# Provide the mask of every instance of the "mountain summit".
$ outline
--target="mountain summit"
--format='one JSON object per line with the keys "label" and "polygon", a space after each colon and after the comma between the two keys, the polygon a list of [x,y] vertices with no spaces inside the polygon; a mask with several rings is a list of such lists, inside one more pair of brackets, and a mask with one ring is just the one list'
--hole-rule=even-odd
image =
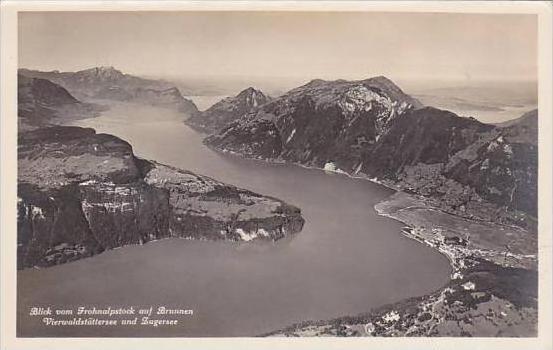
{"label": "mountain summit", "polygon": [[[421,108],[423,104],[405,93],[384,76],[358,81],[338,80],[334,81],[314,80],[256,108],[252,112],[224,128],[221,133],[208,139],[208,143],[233,150],[253,157],[290,159],[321,167],[330,159],[344,159],[354,157],[368,145],[374,144],[390,127],[395,119],[400,118],[408,111]],[[261,136],[262,131],[267,134]]]}
{"label": "mountain summit", "polygon": [[203,131],[214,132],[221,129],[229,123],[237,119],[270,101],[270,98],[261,91],[249,86],[235,96],[226,98],[218,102],[205,111],[192,118],[187,120],[188,124]]}
{"label": "mountain summit", "polygon": [[124,78],[125,75],[119,70],[116,69],[112,66],[101,66],[75,72],[76,76],[84,78],[87,78],[91,80],[106,81],[110,81],[114,82]]}

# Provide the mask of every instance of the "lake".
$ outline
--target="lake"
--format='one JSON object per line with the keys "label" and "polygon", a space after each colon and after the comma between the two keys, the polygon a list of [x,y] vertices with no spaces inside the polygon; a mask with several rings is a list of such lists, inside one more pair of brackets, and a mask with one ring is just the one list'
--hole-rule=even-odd
{"label": "lake", "polygon": [[[112,250],[90,258],[44,269],[28,269],[18,272],[18,327],[20,336],[253,336],[305,320],[326,319],[365,312],[375,307],[431,292],[443,286],[449,279],[450,267],[447,259],[436,251],[400,234],[402,223],[377,215],[373,206],[392,194],[391,190],[368,181],[292,165],[272,164],[216,153],[202,144],[203,136],[182,123],[182,116],[168,109],[128,104],[117,104],[97,118],[81,120],[75,124],[118,136],[131,143],[137,156],[189,170],[266,195],[274,196],[299,207],[306,221],[303,230],[293,237],[273,243],[245,243],[197,241],[173,238]],[[42,324],[40,318],[28,316],[30,306],[73,307],[122,307],[131,305],[137,307],[162,306],[193,309],[195,314],[180,319],[178,326],[143,327],[137,326],[97,327],[47,327]]]}

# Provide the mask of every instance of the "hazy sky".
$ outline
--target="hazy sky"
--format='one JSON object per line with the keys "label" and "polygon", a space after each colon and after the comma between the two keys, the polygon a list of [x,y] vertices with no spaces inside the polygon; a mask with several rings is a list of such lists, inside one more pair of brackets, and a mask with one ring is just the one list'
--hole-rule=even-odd
{"label": "hazy sky", "polygon": [[531,15],[426,14],[390,13],[240,12],[102,12],[89,13],[65,12],[19,13],[19,67],[47,70],[73,71],[100,65],[111,65],[127,73],[151,76],[180,77],[249,77],[258,79],[263,77],[324,78],[362,78],[378,75],[385,75],[393,79],[453,79],[470,80],[521,79],[530,80],[537,79],[537,18]]}

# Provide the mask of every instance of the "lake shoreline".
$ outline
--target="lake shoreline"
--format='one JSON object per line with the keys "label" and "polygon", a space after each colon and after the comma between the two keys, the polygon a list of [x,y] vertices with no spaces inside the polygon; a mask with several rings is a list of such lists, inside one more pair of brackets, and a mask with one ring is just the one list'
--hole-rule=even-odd
{"label": "lake shoreline", "polygon": [[[363,327],[346,325],[352,317],[348,316],[327,321],[307,321],[279,330],[259,335],[263,336],[304,336],[315,335],[358,336],[362,335],[371,336],[410,335],[441,336],[446,334],[432,333],[435,327],[429,327],[428,323],[439,320],[439,316],[433,315],[425,323],[411,325],[402,335],[402,327],[397,324],[403,319],[418,319],[421,315],[411,311],[415,305],[422,305],[426,303],[445,303],[449,294],[449,301],[461,303],[467,297],[473,301],[468,304],[478,303],[482,296],[472,296],[476,293],[485,293],[484,298],[479,304],[488,304],[494,293],[480,292],[473,292],[474,288],[469,276],[476,273],[470,267],[482,263],[494,265],[490,269],[493,275],[502,273],[493,270],[517,268],[532,274],[537,271],[537,254],[513,254],[500,247],[481,250],[478,243],[471,249],[459,248],[465,246],[468,242],[463,235],[456,234],[454,229],[448,227],[447,219],[451,216],[478,225],[479,221],[450,213],[434,206],[430,198],[404,192],[390,181],[381,181],[363,174],[355,175],[338,169],[329,170],[296,162],[277,159],[244,156],[237,152],[214,147],[204,142],[207,147],[216,152],[234,157],[278,165],[293,165],[308,169],[318,170],[334,175],[344,175],[352,179],[366,180],[396,192],[388,198],[375,205],[375,210],[379,215],[393,219],[406,225],[400,233],[407,237],[432,248],[447,258],[452,270],[449,281],[442,287],[433,292],[417,297],[409,298],[377,308],[374,312],[360,317],[367,321]],[[406,217],[399,212],[411,209],[413,202],[428,212],[436,211],[445,216],[443,222],[431,220],[430,225],[424,228],[425,220],[418,217]],[[517,336],[532,336],[537,333],[536,322],[524,322],[524,329],[513,335]],[[526,231],[520,231],[518,227],[494,223],[491,230],[513,230],[518,234],[525,235]],[[537,307],[532,305],[522,312],[530,319],[537,318]],[[432,225],[445,226],[446,236],[437,233],[430,227]],[[474,335],[490,336],[462,330],[457,329],[459,336]],[[496,324],[498,319],[504,319],[502,310],[489,320]],[[512,308],[512,303],[507,298],[500,301],[504,308]],[[499,262],[508,257],[516,262]],[[207,136],[203,131],[190,127],[195,131]],[[391,309],[403,310],[403,315]],[[536,291],[530,289],[529,294],[534,295]],[[303,327],[308,327],[308,331],[300,331]],[[527,288],[523,285],[518,285],[519,288]],[[457,314],[465,314],[466,310]],[[329,328],[329,323],[335,325]],[[426,310],[427,306],[420,308]]]}
{"label": "lake shoreline", "polygon": [[[446,300],[446,294],[452,289],[451,285],[460,284],[458,278],[453,278],[460,272],[459,262],[473,260],[458,256],[454,248],[455,244],[447,243],[437,247],[434,234],[427,229],[417,229],[420,223],[417,219],[403,216],[406,211],[417,197],[403,192],[393,184],[386,181],[380,181],[362,174],[350,174],[340,170],[332,171],[293,162],[243,157],[235,152],[225,152],[205,145],[211,150],[238,158],[259,161],[276,165],[293,165],[307,169],[324,171],[330,175],[345,175],[351,179],[367,180],[394,192],[380,202],[374,205],[375,212],[380,216],[390,218],[405,225],[404,229],[399,232],[405,236],[431,247],[449,260],[449,265],[452,269],[449,280],[444,286],[418,297],[403,299],[399,302],[378,307],[370,315],[362,314],[363,324],[361,328],[350,323],[352,319],[359,320],[358,316],[343,317],[329,321],[308,321],[288,327],[282,330],[262,334],[271,336],[280,335],[312,335],[301,330],[297,327],[314,327],[322,335],[350,336],[355,335],[371,335],[384,336],[389,335],[390,331],[395,329],[397,321],[404,319],[408,313],[401,312],[430,301],[438,303]],[[374,331],[370,326],[367,333],[364,325],[371,323],[377,325],[382,321],[386,327],[375,326]],[[205,137],[206,134],[184,123],[189,128],[195,133]],[[429,211],[441,209],[432,207],[432,203],[424,203]],[[328,322],[338,325],[328,328]],[[412,329],[407,335],[413,335]],[[417,200],[425,201],[422,197]],[[469,277],[470,272],[464,274]],[[442,213],[447,216],[452,214]],[[399,198],[399,202],[393,202]],[[388,310],[384,313],[379,311]]]}
{"label": "lake shoreline", "polygon": [[[276,164],[288,164],[323,171],[329,174],[344,175],[352,179],[367,180],[396,192],[375,206],[375,210],[379,215],[393,219],[406,225],[400,234],[432,248],[447,258],[452,270],[449,281],[442,287],[433,292],[420,296],[404,299],[394,303],[375,308],[372,312],[338,318],[327,321],[307,321],[292,325],[286,328],[258,335],[262,337],[271,336],[443,336],[447,335],[468,336],[493,336],[494,334],[471,332],[460,328],[450,331],[459,333],[448,334],[435,332],[435,323],[440,323],[440,314],[427,314],[428,304],[458,303],[462,305],[462,300],[470,299],[470,309],[475,304],[487,305],[494,295],[490,290],[474,292],[476,286],[469,277],[482,272],[473,266],[483,263],[485,266],[491,262],[492,266],[486,266],[485,270],[491,274],[490,279],[494,279],[495,275],[500,275],[513,268],[525,271],[532,275],[537,273],[537,254],[513,254],[499,247],[483,250],[477,245],[471,249],[464,249],[468,242],[463,235],[455,234],[456,229],[448,227],[449,216],[478,225],[478,221],[452,214],[434,206],[431,199],[418,195],[406,193],[392,183],[363,175],[353,175],[339,169],[332,171],[295,162],[243,156],[236,152],[207,145],[211,150],[236,157]],[[537,304],[530,302],[514,317],[507,318],[505,311],[499,311],[488,319],[491,323],[496,324],[500,321],[513,323],[521,319],[537,320]],[[402,211],[413,210],[437,211],[446,217],[443,221],[430,220],[430,225],[419,217],[420,212],[413,216],[401,215]],[[537,332],[536,322],[522,322],[522,330],[513,331],[513,336],[535,336]],[[492,230],[513,230],[522,235],[528,232],[520,231],[518,227],[493,223]],[[498,309],[511,309],[513,304],[509,299],[495,298],[493,303],[502,305]],[[432,225],[445,226],[445,236],[431,228]],[[450,318],[455,319],[466,317],[467,309]],[[531,285],[527,294],[537,295],[537,291]],[[415,320],[408,327],[400,324],[407,320]],[[520,283],[512,287],[524,289],[528,287]],[[507,257],[514,261],[505,262]],[[503,332],[500,328],[496,327],[498,332]],[[419,318],[424,320],[419,323]]]}
{"label": "lake shoreline", "polygon": [[[387,197],[391,193],[390,189],[384,190],[384,188],[379,189],[375,188],[374,190],[370,187],[366,188],[366,186],[361,182],[355,185],[349,185],[355,183],[346,178],[340,179],[336,176],[333,180],[324,174],[320,175],[316,174],[320,172],[316,172],[295,170],[291,166],[290,170],[285,169],[277,170],[270,167],[266,167],[257,165],[248,166],[243,163],[239,162],[234,163],[237,165],[230,167],[231,171],[236,171],[231,169],[240,169],[238,174],[235,172],[234,175],[221,177],[216,175],[213,170],[215,169],[215,173],[222,168],[227,169],[226,162],[222,160],[219,156],[203,145],[200,137],[192,136],[193,134],[201,136],[206,136],[193,129],[186,125],[186,128],[190,130],[188,135],[186,132],[183,137],[188,138],[192,141],[196,148],[192,148],[189,152],[192,154],[197,154],[198,156],[202,156],[206,157],[203,163],[199,163],[199,166],[195,166],[191,161],[194,161],[194,159],[189,157],[190,159],[186,157],[178,160],[177,161],[170,158],[158,157],[159,154],[154,151],[153,153],[148,151],[148,144],[141,143],[140,138],[135,138],[132,133],[128,134],[124,132],[118,131],[117,127],[113,128],[113,125],[118,125],[117,124],[117,119],[111,119],[115,120],[115,124],[110,124],[110,119],[103,119],[103,115],[99,118],[96,117],[92,118],[87,118],[90,122],[84,122],[80,120],[71,123],[72,125],[77,126],[88,128],[92,128],[99,131],[97,132],[104,135],[117,135],[116,137],[126,140],[132,145],[136,146],[135,149],[135,156],[146,159],[155,159],[160,161],[165,164],[170,164],[171,167],[177,167],[187,169],[187,164],[190,164],[193,168],[195,173],[206,174],[207,177],[221,179],[226,182],[242,188],[248,188],[252,191],[258,193],[264,193],[263,190],[266,181],[264,179],[260,184],[259,182],[252,186],[250,186],[248,182],[251,175],[259,176],[261,175],[260,179],[268,176],[272,177],[274,173],[274,178],[280,181],[288,181],[293,178],[293,182],[289,182],[287,183],[292,184],[296,182],[296,176],[299,176],[300,179],[304,179],[308,183],[315,179],[317,185],[310,189],[312,196],[308,201],[308,203],[319,203],[318,201],[324,199],[321,197],[326,197],[320,190],[322,185],[328,186],[332,186],[332,184],[336,184],[338,186],[346,185],[343,189],[339,190],[338,191],[338,187],[334,192],[338,192],[335,195],[339,193],[348,193],[342,191],[351,191],[355,189],[366,191],[369,196],[373,193],[378,196],[378,199],[368,204],[366,208],[372,208],[372,205],[382,198]],[[327,248],[333,251],[335,249],[330,247],[336,247],[336,242],[341,242],[345,244],[349,244],[348,240],[352,242],[355,241],[355,246],[359,246],[360,243],[362,246],[367,245],[367,247],[372,246],[379,242],[378,239],[375,243],[374,240],[364,235],[361,241],[357,240],[362,237],[356,237],[360,234],[364,233],[364,227],[367,227],[374,219],[371,217],[378,217],[377,212],[372,212],[370,218],[363,219],[363,220],[359,222],[352,222],[352,225],[358,225],[356,226],[352,226],[352,229],[355,228],[353,232],[358,232],[354,236],[350,235],[352,237],[346,237],[342,238],[337,235],[335,230],[339,228],[332,228],[332,229],[323,228],[321,222],[326,222],[318,219],[315,221],[315,218],[318,218],[319,213],[315,214],[318,216],[312,218],[317,224],[311,225],[309,230],[311,234],[309,238],[301,239],[303,243],[299,246],[302,249],[313,249],[313,239],[315,239],[324,242],[320,244],[323,249],[327,249]],[[436,272],[436,276],[432,277],[423,273],[420,278],[428,282],[420,284],[416,284],[415,277],[411,278],[406,275],[407,280],[411,281],[413,290],[417,292],[416,294],[423,293],[438,286],[442,284],[448,273],[448,270],[446,270],[447,263],[443,259],[442,257],[437,254],[429,254],[429,252],[424,253],[424,248],[422,253],[414,254],[422,256],[422,258],[412,258],[416,261],[420,262],[417,267],[409,270],[414,272],[414,276],[418,276],[417,271],[421,270],[422,266],[426,266],[424,262],[431,261],[436,263],[440,265],[432,270]],[[240,336],[254,336],[261,332],[265,332],[269,331],[274,328],[284,326],[290,322],[285,319],[292,320],[292,322],[298,321],[310,318],[309,314],[300,313],[300,310],[297,311],[292,311],[289,313],[287,313],[288,316],[284,318],[284,322],[279,322],[273,321],[273,326],[266,327],[256,330],[256,328],[252,328],[247,334],[243,330]],[[271,197],[288,198],[286,201],[289,203],[293,203],[292,198],[298,198],[295,194],[290,197],[290,191],[282,191],[281,189],[282,183],[278,185],[274,183],[269,182],[268,185],[267,190]],[[274,256],[276,254],[271,254],[268,256],[272,259],[279,259],[275,261],[278,261],[284,259],[288,259],[287,257],[291,256],[295,259],[301,257],[302,262],[305,258],[298,249],[294,249],[284,254],[281,253],[277,256],[282,256],[282,258]],[[369,261],[375,261],[382,260],[382,258],[361,258],[357,263],[354,261],[350,262],[360,267],[358,268],[354,267],[354,271],[365,273],[369,270],[363,267]],[[323,273],[325,275],[321,275],[321,277],[325,277],[328,270],[328,268],[334,269],[338,269],[340,267],[335,267],[335,264],[329,263],[327,268],[326,262],[321,265],[319,261],[318,266],[314,266],[314,273],[319,274]],[[381,301],[373,301],[374,305],[383,305],[389,302],[391,298],[382,297],[381,295],[387,295],[383,294],[383,287],[374,291],[375,296],[370,298],[375,298],[375,300],[383,300]],[[358,304],[359,300],[358,292],[359,287],[367,285],[369,278],[363,278],[363,281],[358,283],[354,283],[354,288],[352,291],[348,291],[353,297],[352,302],[355,302],[356,299]],[[336,311],[326,314],[332,317],[335,315],[339,315],[343,313],[339,310],[347,311],[345,312],[349,314],[352,308],[346,309],[344,310],[344,302],[337,302],[335,307]],[[104,263],[113,259],[118,259],[116,255],[111,254],[106,258],[94,259],[90,259],[92,266],[99,265]],[[397,232],[398,225],[396,221],[392,221],[384,220],[382,224],[378,225],[382,225],[381,229],[391,226],[390,232]],[[404,242],[399,244],[400,249],[411,249],[413,246],[413,252],[419,252],[420,248],[417,249],[413,244],[404,240]],[[377,274],[375,281],[381,281],[376,283],[381,284],[385,286],[389,277],[385,277],[384,271]],[[46,273],[39,280],[43,278],[49,278],[46,276],[56,276],[56,271],[61,271],[57,268],[50,271],[47,271],[50,269],[43,269],[42,273]],[[301,294],[306,294],[306,297],[309,293],[309,290],[311,290],[310,285],[318,285],[325,282],[321,282],[317,279],[316,281],[308,284],[304,290],[303,288]],[[349,208],[348,209],[342,212],[342,214],[347,214],[353,212],[352,217],[356,221],[356,215],[358,215],[361,213],[353,207]],[[348,196],[347,198],[348,205],[353,200],[355,204],[357,201],[362,200],[362,202],[354,206],[358,207],[364,203],[364,199],[356,197],[352,198]],[[201,170],[206,168],[206,164],[210,163],[220,161],[222,162],[213,168],[209,168],[207,173]],[[39,293],[55,300],[55,294],[52,294],[49,290]],[[159,129],[160,133],[152,135],[154,139],[158,134],[157,138],[161,133],[165,134],[167,126],[162,123],[164,126]],[[200,334],[212,334],[210,330],[208,329],[204,331],[197,330],[194,334]],[[346,265],[349,270],[349,261],[344,262],[340,257],[337,262],[338,262],[338,266],[345,263],[345,267]],[[175,334],[175,335],[163,331],[163,335],[170,334],[170,336],[186,336],[187,332],[180,334]],[[140,122],[152,123],[149,119],[144,118],[144,119],[137,121],[137,125],[140,125]],[[178,124],[182,123],[182,120],[168,119],[167,121]],[[399,261],[398,263],[394,263],[388,268],[398,270]],[[315,232],[325,232],[323,236],[319,237],[311,235]],[[121,116],[127,111],[122,108],[121,112],[113,110],[116,113],[111,113],[111,115],[116,115],[122,112]],[[324,205],[320,208],[327,211],[336,205],[328,206]],[[279,269],[269,269],[266,271],[270,274],[275,274]],[[331,298],[333,293],[330,291],[324,294],[326,298]],[[259,248],[268,251],[274,248],[270,244],[265,248]],[[411,294],[404,292],[397,296],[400,298]],[[28,277],[33,275],[30,271],[25,271],[24,274]],[[307,202],[299,201],[302,203],[301,207],[311,207],[305,203]],[[262,239],[259,243],[259,245],[265,247],[266,243]],[[252,243],[247,244],[240,242],[236,245],[243,246],[241,245],[248,246]],[[75,262],[77,267],[81,268],[85,265]],[[135,249],[136,252],[143,251],[152,251],[151,249],[139,250]],[[33,327],[31,323],[25,323],[25,327]],[[360,308],[356,307],[352,311],[363,310],[365,308]],[[255,250],[250,250],[249,256],[251,257],[252,252],[258,250],[256,247]],[[70,271],[72,269],[63,268],[62,269],[60,265],[61,270]],[[134,246],[135,244],[126,244],[123,246]],[[354,255],[357,254],[358,249],[351,253]],[[198,263],[193,264],[201,264],[202,259],[198,259]],[[213,336],[217,336],[217,332],[213,331]],[[428,284],[428,283],[431,283],[432,288],[428,288]],[[164,240],[167,238],[164,237],[156,240]],[[295,281],[297,277],[292,277],[291,280]],[[376,229],[379,231],[388,233],[388,230],[384,231]],[[225,331],[225,333],[220,334],[234,334],[232,333],[226,333],[229,331]],[[250,263],[247,259],[244,263],[248,264]],[[341,285],[336,283],[334,286],[338,287]],[[30,334],[26,329],[24,334]],[[50,334],[45,334],[45,336],[55,336]],[[307,267],[303,267],[303,269],[307,268],[307,269],[311,268],[308,265]],[[147,110],[148,114],[154,111]],[[120,247],[116,248],[111,250],[119,250]],[[149,131],[151,127],[147,126],[147,130]],[[398,239],[390,239],[390,241],[395,241]],[[199,149],[204,150],[198,153],[197,153]],[[328,237],[333,237],[329,242]],[[404,251],[408,254],[411,250]],[[357,226],[362,222],[363,226]],[[233,242],[229,242],[232,246],[234,246]],[[239,174],[238,181],[236,179],[238,178],[235,176]],[[278,316],[274,316],[273,318],[278,319]],[[74,265],[72,264],[61,264],[64,265]],[[282,194],[282,195],[286,197],[278,197]],[[282,249],[277,249],[277,251],[282,251]],[[331,223],[335,220],[330,219]],[[169,137],[174,137],[177,135],[173,135]],[[359,216],[365,218],[365,215]],[[286,285],[285,281],[282,286]],[[246,179],[245,183],[242,179]],[[323,231],[319,231],[322,227]],[[332,261],[337,259],[329,259]],[[192,332],[189,336],[193,336]],[[260,171],[260,174],[255,172]],[[302,235],[297,235],[301,238]],[[325,256],[330,256],[325,253]],[[136,116],[132,114],[133,118]],[[325,237],[326,241],[322,239]],[[194,256],[197,254],[193,252]],[[36,294],[37,293],[32,293],[31,295]],[[42,300],[49,300],[44,298]],[[379,252],[376,256],[380,255]],[[90,260],[88,259],[81,259],[84,260]],[[230,335],[233,336],[239,336],[237,335]],[[126,107],[132,107],[131,105]],[[329,233],[332,236],[328,236]],[[138,246],[141,243],[137,243]],[[153,251],[157,251],[154,248]],[[146,255],[149,253],[143,253]],[[86,263],[86,266],[90,264]],[[278,264],[274,265],[278,267]],[[323,268],[319,267],[323,265]],[[302,176],[305,174],[306,177]],[[329,218],[328,214],[326,217]],[[30,269],[24,269],[27,270],[32,270]],[[30,298],[33,299],[32,295]],[[307,317],[303,317],[302,314],[305,316]],[[306,166],[302,168],[307,168]],[[363,206],[363,211],[365,208]],[[384,236],[389,236],[388,234]],[[352,258],[351,260],[356,260]],[[327,258],[323,260],[328,260]],[[324,279],[319,280],[324,281]],[[272,327],[275,325],[277,327]],[[151,240],[155,241],[156,239]],[[306,253],[309,254],[309,251]],[[427,286],[425,289],[424,286]],[[390,246],[394,246],[393,244]],[[37,277],[39,275],[35,275]],[[349,298],[346,300],[350,300]],[[212,156],[208,155],[211,154]],[[265,260],[266,258],[262,259]],[[381,279],[386,278],[383,280]],[[316,190],[316,192],[313,191]],[[144,254],[140,253],[138,254]],[[384,282],[384,284],[381,283]],[[297,284],[292,285],[298,285]],[[360,290],[363,291],[363,289]],[[202,336],[208,336],[204,335]]]}
{"label": "lake shoreline", "polygon": [[[375,209],[379,215],[391,218],[406,225],[401,233],[407,237],[432,248],[448,258],[452,270],[449,281],[442,287],[430,293],[405,299],[353,316],[345,316],[329,320],[307,321],[258,336],[266,337],[329,336],[474,336],[505,336],[532,337],[537,335],[537,257],[533,254],[526,255],[508,254],[499,250],[482,251],[476,248],[467,248],[462,236],[452,233],[444,222],[435,223],[437,227],[445,224],[446,229],[437,233],[425,220],[417,215],[402,215],[402,211],[419,210],[434,211],[439,210],[426,203],[424,198],[398,191],[387,199],[375,205]],[[480,317],[491,304],[495,310],[486,316],[486,321],[496,326],[489,332],[482,333],[477,330],[468,331],[469,327],[452,327],[437,331],[437,326],[445,321],[454,324],[464,320],[468,317]],[[504,278],[512,272],[526,274],[536,285],[532,286],[525,285],[527,279],[509,287],[513,288],[512,295],[505,291],[497,292],[493,283],[496,278]],[[470,279],[480,280],[482,272],[490,274],[484,280],[492,280],[492,286],[480,287],[481,283]],[[522,303],[518,299],[518,289],[522,289],[527,299]],[[515,262],[505,263],[507,256]],[[507,331],[496,325],[506,325]],[[437,306],[445,310],[434,311]],[[509,335],[501,335],[504,331]]]}
{"label": "lake shoreline", "polygon": [[[486,293],[486,298],[494,293],[472,291],[470,277],[474,272],[470,269],[482,261],[486,263],[491,261],[495,268],[504,269],[516,268],[531,272],[537,270],[537,260],[535,255],[506,253],[503,249],[482,249],[477,243],[473,249],[464,249],[464,236],[457,234],[455,227],[448,227],[450,216],[477,225],[481,224],[476,220],[456,215],[436,207],[431,199],[403,192],[401,188],[390,181],[375,179],[363,174],[351,174],[339,169],[329,170],[290,161],[249,157],[245,157],[236,152],[218,149],[203,142],[210,150],[234,157],[278,165],[294,165],[306,169],[319,170],[331,175],[344,175],[352,179],[366,180],[394,191],[390,196],[374,206],[374,210],[381,216],[390,218],[407,226],[399,233],[432,248],[448,259],[451,270],[450,279],[445,285],[432,292],[416,297],[404,299],[397,302],[379,307],[367,317],[372,320],[364,323],[382,326],[362,327],[363,332],[356,332],[354,326],[345,327],[346,322],[338,321],[339,327],[327,329],[321,333],[328,335],[334,332],[338,335],[356,335],[385,336],[395,332],[402,332],[396,328],[398,322],[403,319],[416,318],[420,316],[407,311],[417,305],[428,303],[444,303],[448,296],[458,302],[469,294],[469,299],[479,300],[471,295],[477,293]],[[411,325],[406,335],[413,335],[420,333],[426,335],[444,335],[442,334],[432,334],[433,327],[423,330],[430,323],[439,319],[439,316],[433,315],[430,319],[420,324]],[[518,228],[499,224],[492,224],[491,230],[514,230],[516,234],[524,234]],[[428,213],[435,211],[444,216],[443,220],[425,219],[420,207]],[[526,329],[515,335],[534,335],[533,323],[525,324]],[[185,125],[205,139],[208,134],[182,121]],[[509,258],[517,260],[513,263],[503,264],[500,260],[510,254]],[[531,318],[538,311],[530,306],[525,312]],[[437,234],[431,226],[445,226],[444,231]],[[298,326],[293,325],[279,335],[294,335],[289,330]],[[412,215],[405,215],[413,206],[419,207],[418,211],[411,211]],[[513,304],[507,299],[502,299],[504,306]],[[278,335],[280,331],[274,331],[263,335]],[[390,309],[398,309],[399,318]],[[333,319],[345,321],[351,317]],[[462,299],[454,290],[461,291]],[[319,321],[314,324],[325,324],[326,321]],[[486,304],[490,300],[482,300],[481,304]],[[466,335],[464,330],[457,335]],[[327,326],[316,326],[319,330]],[[500,310],[497,317],[503,317]],[[300,324],[310,324],[309,320]],[[399,310],[404,310],[403,315]]]}

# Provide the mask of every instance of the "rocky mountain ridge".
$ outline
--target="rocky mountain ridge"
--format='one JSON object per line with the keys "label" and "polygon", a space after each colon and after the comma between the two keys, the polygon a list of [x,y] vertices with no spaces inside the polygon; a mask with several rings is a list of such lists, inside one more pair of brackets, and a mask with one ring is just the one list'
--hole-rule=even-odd
{"label": "rocky mountain ridge", "polygon": [[[405,223],[402,234],[443,253],[449,259],[452,269],[450,280],[445,286],[435,292],[376,308],[365,313],[328,320],[306,321],[261,336],[457,336],[502,336],[529,337],[537,335],[538,313],[537,174],[538,110],[528,112],[517,120],[501,126],[490,125],[443,110],[414,104],[395,113],[388,113],[386,98],[397,104],[391,93],[378,92],[379,97],[359,88],[333,95],[340,88],[332,83],[316,80],[303,87],[293,90],[275,106],[268,107],[271,103],[230,124],[220,132],[207,138],[204,142],[216,149],[258,159],[291,162],[373,180],[399,190],[388,199],[375,206],[379,214]],[[312,94],[311,86],[319,86],[318,93]],[[344,102],[352,94],[360,99]]]}
{"label": "rocky mountain ridge", "polygon": [[331,81],[315,80],[257,108],[252,112],[229,124],[219,132],[206,138],[205,143],[217,150],[236,153],[246,157],[292,162],[314,167],[340,171],[348,174],[377,180],[393,187],[432,197],[442,209],[464,216],[535,228],[535,218],[537,211],[537,110],[531,113],[519,122],[503,128],[483,123],[471,118],[460,117],[451,112],[424,106],[406,94],[387,78],[377,77],[360,81]]}
{"label": "rocky mountain ridge", "polygon": [[46,79],[63,87],[78,99],[83,101],[96,100],[100,99],[141,103],[177,109],[178,111],[190,116],[198,112],[197,108],[192,101],[183,97],[178,88],[168,82],[160,80],[146,79],[123,73],[113,67],[97,67],[74,72],[63,72],[55,71],[47,72],[25,69],[19,69],[19,74],[28,77]]}
{"label": "rocky mountain ridge", "polygon": [[[350,82],[342,80],[334,81],[314,80],[289,92],[282,96],[261,106],[253,112],[230,124],[219,133],[205,140],[209,144],[225,146],[246,156],[265,158],[280,157],[285,160],[297,160],[310,165],[322,167],[329,159],[340,158],[343,150],[342,143],[374,144],[385,131],[392,121],[407,110],[423,107],[418,101],[405,94],[388,80],[381,76],[367,80]],[[259,130],[264,132],[264,137],[260,137]]]}
{"label": "rocky mountain ridge", "polygon": [[187,120],[186,123],[191,126],[204,132],[216,132],[231,122],[236,120],[260,106],[268,102],[271,98],[259,90],[250,87],[233,96],[223,99],[212,106],[205,111],[198,113]]}

